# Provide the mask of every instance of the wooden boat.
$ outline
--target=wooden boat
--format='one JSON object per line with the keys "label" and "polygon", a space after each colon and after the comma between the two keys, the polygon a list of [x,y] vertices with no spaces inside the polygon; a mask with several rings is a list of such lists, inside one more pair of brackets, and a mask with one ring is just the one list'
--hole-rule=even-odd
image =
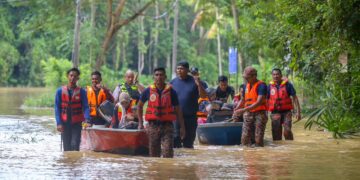
{"label": "wooden boat", "polygon": [[197,133],[198,139],[201,144],[216,145],[239,145],[241,142],[242,126],[242,122],[218,122],[214,123],[211,123],[199,124],[197,129]]}
{"label": "wooden boat", "polygon": [[149,150],[149,146],[148,137],[145,131],[146,130],[128,129],[99,128],[94,127],[88,128],[82,131],[81,148],[83,150],[89,150],[97,152],[106,152],[119,154],[138,155],[147,155]]}

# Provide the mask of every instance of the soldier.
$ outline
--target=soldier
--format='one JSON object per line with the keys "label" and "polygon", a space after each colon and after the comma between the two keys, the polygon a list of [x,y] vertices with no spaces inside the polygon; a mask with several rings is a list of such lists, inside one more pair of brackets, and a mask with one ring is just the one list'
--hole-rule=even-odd
{"label": "soldier", "polygon": [[[255,133],[255,146],[264,146],[263,137],[264,139],[264,133],[267,121],[266,105],[266,101],[267,87],[265,83],[257,79],[257,71],[252,67],[246,67],[244,71],[244,75],[243,75],[247,82],[244,92],[244,98],[240,100],[240,101],[234,112],[234,116],[240,116],[244,113],[244,120],[243,125],[242,136],[241,141],[243,145],[249,146],[251,143],[251,134]],[[255,125],[255,132],[252,130]]]}
{"label": "soldier", "polygon": [[[166,73],[164,68],[155,68],[154,71],[154,84],[149,87],[145,89],[141,95],[138,105],[138,112],[139,124],[138,128],[141,129],[143,128],[143,106],[146,101],[148,101],[148,105],[146,111],[145,118],[149,123],[147,130],[149,138],[149,153],[151,157],[160,157],[162,152],[163,157],[172,158],[174,153],[173,154],[174,131],[173,122],[177,119],[180,125],[180,133],[182,140],[185,136],[185,127],[183,117],[179,107],[179,103],[176,92],[171,86],[165,83],[166,77]],[[160,149],[162,145],[163,150]]]}

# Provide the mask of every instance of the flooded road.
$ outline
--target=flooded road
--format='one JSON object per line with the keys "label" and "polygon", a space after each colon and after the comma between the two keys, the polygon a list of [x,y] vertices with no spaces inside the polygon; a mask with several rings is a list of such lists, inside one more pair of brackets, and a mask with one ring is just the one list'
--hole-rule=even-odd
{"label": "flooded road", "polygon": [[[295,141],[284,141],[273,143],[271,137],[270,124],[268,124],[265,138],[267,145],[263,148],[244,148],[240,146],[212,146],[196,145],[195,150],[175,149],[175,159],[164,159],[134,156],[128,156],[90,152],[60,152],[60,136],[55,130],[55,124],[53,116],[40,116],[28,114],[19,108],[23,97],[19,97],[15,91],[4,91],[0,89],[1,108],[0,113],[0,179],[360,179],[360,139],[334,140],[330,134],[325,132],[303,130],[303,121],[294,125]],[[36,91],[30,90],[23,94],[32,94]],[[6,105],[6,111],[2,110]]]}

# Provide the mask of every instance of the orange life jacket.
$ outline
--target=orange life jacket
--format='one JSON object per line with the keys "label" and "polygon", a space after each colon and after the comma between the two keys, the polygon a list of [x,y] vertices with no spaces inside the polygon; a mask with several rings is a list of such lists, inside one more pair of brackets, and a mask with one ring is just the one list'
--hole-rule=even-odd
{"label": "orange life jacket", "polygon": [[62,88],[61,101],[61,119],[63,122],[67,122],[68,120],[67,112],[68,113],[70,113],[71,117],[71,122],[72,124],[81,122],[84,120],[84,116],[81,103],[80,87],[77,87],[73,90],[72,97],[70,98],[67,86],[63,86]]}
{"label": "orange life jacket", "polygon": [[[203,112],[199,110],[197,113],[197,117],[199,118],[203,117],[206,118],[208,114],[207,112]],[[209,101],[209,98],[207,97],[205,98],[200,98],[199,97],[198,102],[199,106],[202,102],[206,101]]]}
{"label": "orange life jacket", "polygon": [[149,121],[155,120],[166,121],[175,121],[176,119],[174,108],[171,101],[171,86],[167,84],[161,94],[161,100],[155,85],[151,85],[150,88],[150,94],[147,108],[146,110],[145,119]]}
{"label": "orange life jacket", "polygon": [[97,109],[102,102],[104,102],[107,98],[105,93],[103,89],[101,88],[99,92],[97,97],[96,98],[96,94],[92,87],[87,87],[87,94],[88,102],[90,110],[90,116],[95,117],[93,116],[97,116]]}
{"label": "orange life jacket", "polygon": [[279,87],[279,89],[276,87],[276,83],[272,81],[270,81],[270,95],[268,101],[268,110],[271,111],[278,110],[276,111],[281,111],[292,110],[293,108],[292,100],[289,95],[286,88],[286,84],[289,82],[287,80],[283,80]]}
{"label": "orange life jacket", "polygon": [[[258,96],[257,90],[259,85],[261,84],[265,84],[262,81],[258,80],[253,86],[250,90],[250,83],[247,83],[245,94],[245,107],[247,107],[255,103],[256,103]],[[256,112],[260,111],[265,110],[267,109],[266,104],[266,98],[264,98],[260,105],[255,108],[249,111],[252,112]]]}

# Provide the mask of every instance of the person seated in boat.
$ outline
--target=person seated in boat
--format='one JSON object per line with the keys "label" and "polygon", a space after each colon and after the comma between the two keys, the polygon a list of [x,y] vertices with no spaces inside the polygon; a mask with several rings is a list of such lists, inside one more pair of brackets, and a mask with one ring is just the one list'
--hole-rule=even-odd
{"label": "person seated in boat", "polygon": [[90,122],[87,122],[88,126],[97,125],[108,125],[108,123],[105,119],[101,117],[100,113],[98,111],[99,106],[104,102],[107,100],[108,101],[113,103],[114,99],[112,95],[109,90],[104,86],[101,84],[102,78],[101,79],[101,74],[99,71],[96,71],[92,72],[91,77],[92,85],[87,87],[87,91],[86,89],[87,94],[88,102],[90,109],[90,113],[91,119],[90,117]]}
{"label": "person seated in boat", "polygon": [[133,129],[137,129],[138,127],[138,120],[136,110],[136,104],[132,101],[130,96],[126,93],[124,93],[124,92],[120,94],[118,102],[115,106],[112,121],[110,127],[115,128]]}
{"label": "person seated in boat", "polygon": [[208,88],[206,89],[207,97],[205,98],[201,98],[201,96],[198,100],[199,105],[199,109],[197,113],[198,120],[198,124],[202,124],[205,123],[208,115],[211,110],[211,101],[214,101],[216,98],[216,89],[212,88]]}
{"label": "person seated in boat", "polygon": [[117,86],[116,87],[113,93],[114,98],[116,103],[118,102],[119,96],[122,92],[128,93],[133,101],[138,102],[140,97],[140,93],[145,89],[144,86],[139,83],[137,74],[135,75],[134,71],[133,71],[129,69],[129,70],[126,71],[125,76],[125,82],[122,83]]}
{"label": "person seated in boat", "polygon": [[232,100],[233,98],[234,100],[235,91],[233,87],[228,85],[228,78],[226,76],[222,75],[218,77],[218,86],[216,90],[216,100],[219,100],[223,102],[223,103],[227,103],[229,99],[230,96]]}

